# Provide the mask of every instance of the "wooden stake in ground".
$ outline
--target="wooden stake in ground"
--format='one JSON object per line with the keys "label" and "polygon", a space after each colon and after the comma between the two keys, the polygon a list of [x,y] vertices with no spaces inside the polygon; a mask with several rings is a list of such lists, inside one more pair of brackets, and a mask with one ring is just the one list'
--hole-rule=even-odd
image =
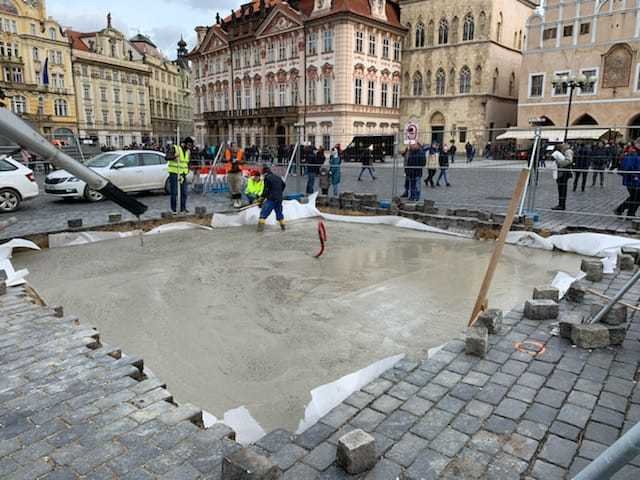
{"label": "wooden stake in ground", "polygon": [[511,198],[507,214],[498,238],[482,284],[472,313],[468,325],[472,326],[475,322],[482,311],[486,310],[488,306],[488,301],[487,296],[499,261],[506,241],[506,238],[512,226],[514,217],[519,206],[520,199],[528,180],[528,169],[523,169],[520,174],[512,198]]}

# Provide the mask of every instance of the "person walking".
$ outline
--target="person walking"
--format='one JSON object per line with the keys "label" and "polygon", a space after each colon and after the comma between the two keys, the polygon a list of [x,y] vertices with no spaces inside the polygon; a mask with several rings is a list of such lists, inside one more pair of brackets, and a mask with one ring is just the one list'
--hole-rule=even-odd
{"label": "person walking", "polygon": [[409,198],[410,201],[420,201],[420,183],[423,173],[423,169],[427,163],[425,152],[418,143],[414,145],[410,145],[407,157],[405,172],[408,180]]}
{"label": "person walking", "polygon": [[339,187],[341,180],[341,164],[342,162],[339,151],[337,146],[332,149],[329,162],[330,167],[329,171],[330,181],[332,188],[334,196],[339,197]]}
{"label": "person walking", "polygon": [[492,146],[491,142],[488,142],[485,146],[484,152],[484,156],[485,160],[489,160],[491,158]]}
{"label": "person walking", "polygon": [[589,150],[587,146],[583,144],[578,146],[575,153],[574,172],[575,173],[573,185],[573,192],[576,192],[580,178],[582,178],[581,191],[584,192],[588,176],[588,171],[590,162],[589,157]]}
{"label": "person walking", "polygon": [[264,231],[266,221],[273,211],[275,211],[276,217],[282,231],[286,229],[285,220],[283,210],[283,195],[286,185],[283,179],[271,171],[270,165],[267,164],[263,166],[264,184],[264,190],[262,196],[264,200],[261,211],[257,231],[260,232]]}
{"label": "person walking", "polygon": [[193,148],[194,143],[192,138],[187,137],[182,140],[181,145],[173,145],[168,148],[165,155],[169,174],[170,208],[173,213],[177,213],[178,194],[180,197],[180,213],[188,213],[187,206],[188,189],[187,178],[191,156],[191,148]]}
{"label": "person walking", "polygon": [[465,148],[467,163],[471,163],[474,159],[475,149],[472,144],[468,141],[465,145]]}
{"label": "person walking", "polygon": [[604,171],[607,167],[609,163],[609,152],[605,146],[603,142],[599,142],[593,149],[592,161],[591,163],[593,170],[592,187],[596,186],[597,177],[599,176],[600,184],[600,188],[604,187]]}
{"label": "person walking", "polygon": [[438,168],[439,164],[439,160],[438,145],[434,143],[432,146],[428,147],[425,152],[426,154],[426,163],[427,171],[428,175],[424,182],[426,186],[430,186],[433,188],[435,188],[434,178]]}
{"label": "person walking", "polygon": [[307,181],[306,193],[309,195],[313,194],[315,190],[315,182],[316,178],[319,173],[320,167],[325,161],[324,150],[322,145],[314,155],[313,149],[310,146],[306,156],[306,168],[308,180]]}
{"label": "person walking", "polygon": [[455,157],[457,149],[456,144],[455,146],[455,141],[452,140],[450,147],[449,146],[450,163],[455,163]]}
{"label": "person walking", "polygon": [[568,182],[572,175],[570,168],[573,162],[574,153],[568,144],[562,144],[552,155],[555,165],[553,175],[557,182],[558,194],[558,205],[552,208],[552,210],[561,211],[566,210],[566,203],[568,187]]}
{"label": "person walking", "polygon": [[444,152],[439,155],[439,163],[440,171],[436,182],[436,186],[439,187],[441,182],[439,181],[444,180],[446,187],[450,187],[451,185],[448,180],[449,158],[448,153]]}
{"label": "person walking", "polygon": [[628,198],[613,211],[618,216],[624,215],[625,210],[627,213],[627,218],[635,217],[640,203],[640,137],[634,141],[633,146],[627,150],[622,161],[622,179],[623,185],[627,190],[629,194]]}
{"label": "person walking", "polygon": [[372,179],[376,181],[375,170],[372,165],[373,163],[373,153],[374,147],[372,143],[363,153],[362,156],[362,165],[360,173],[358,177],[358,181],[362,181],[362,176],[365,171],[368,171]]}

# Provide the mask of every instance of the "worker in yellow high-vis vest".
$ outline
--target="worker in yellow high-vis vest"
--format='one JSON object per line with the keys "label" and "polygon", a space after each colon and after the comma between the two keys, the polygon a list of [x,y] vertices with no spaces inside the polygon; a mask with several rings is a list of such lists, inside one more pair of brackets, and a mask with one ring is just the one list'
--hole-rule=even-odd
{"label": "worker in yellow high-vis vest", "polygon": [[187,206],[187,199],[188,191],[187,178],[191,155],[191,150],[194,144],[193,139],[187,137],[181,141],[181,145],[175,145],[169,146],[166,153],[166,157],[168,165],[169,179],[170,201],[171,209],[173,213],[177,213],[178,193],[180,194],[180,212],[188,213]]}

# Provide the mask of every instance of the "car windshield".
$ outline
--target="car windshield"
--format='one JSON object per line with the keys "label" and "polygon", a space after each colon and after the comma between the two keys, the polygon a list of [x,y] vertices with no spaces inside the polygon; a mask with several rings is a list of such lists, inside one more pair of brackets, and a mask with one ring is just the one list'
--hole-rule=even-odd
{"label": "car windshield", "polygon": [[117,153],[103,153],[86,162],[87,167],[99,168],[103,168],[107,167],[116,159],[121,155]]}

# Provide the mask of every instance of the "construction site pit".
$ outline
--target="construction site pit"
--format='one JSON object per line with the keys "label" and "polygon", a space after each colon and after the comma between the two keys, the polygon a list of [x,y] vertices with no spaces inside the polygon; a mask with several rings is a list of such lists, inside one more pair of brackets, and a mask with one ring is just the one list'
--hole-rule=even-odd
{"label": "construction site pit", "polygon": [[[244,406],[265,432],[280,428],[297,431],[314,388],[334,381],[388,357],[403,354],[410,360],[424,360],[428,351],[464,332],[495,242],[481,241],[385,226],[328,222],[327,252],[319,259],[313,258],[319,247],[316,219],[291,223],[285,233],[272,226],[260,235],[251,227],[172,232],[146,237],[142,246],[138,236],[77,246],[16,253],[13,260],[16,269],[28,268],[30,283],[44,299],[64,306],[66,314],[78,316],[83,324],[99,329],[103,341],[121,348],[125,353],[143,357],[147,368],[164,381],[178,402],[189,402],[222,419],[225,412]],[[506,245],[490,293],[490,307],[508,310],[529,298],[533,287],[549,284],[558,271],[578,272],[581,259],[575,255]]]}

